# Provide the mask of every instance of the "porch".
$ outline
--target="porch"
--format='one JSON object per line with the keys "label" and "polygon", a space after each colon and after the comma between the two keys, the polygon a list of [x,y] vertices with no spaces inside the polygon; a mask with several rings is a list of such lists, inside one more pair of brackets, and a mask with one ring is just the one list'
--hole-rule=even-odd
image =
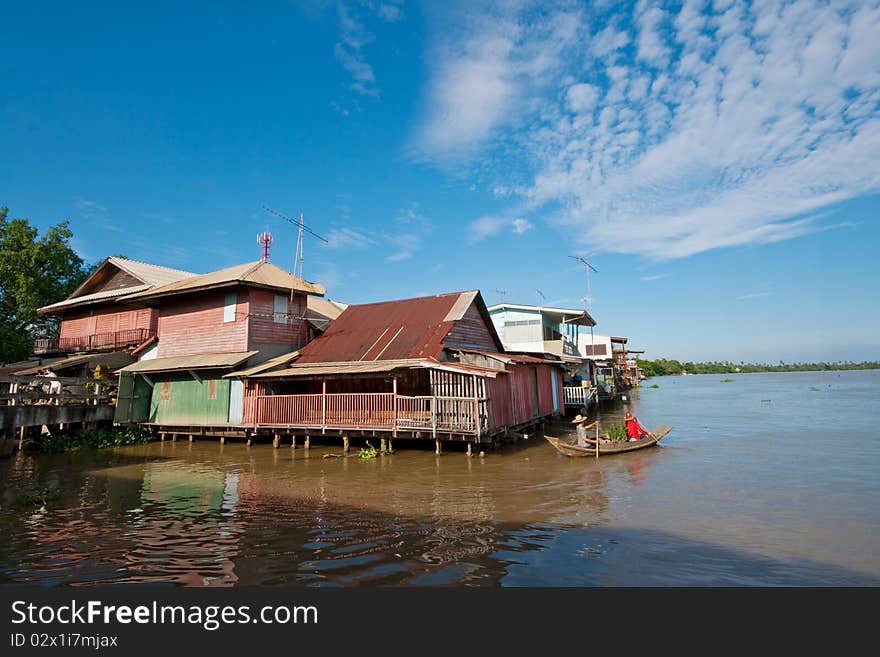
{"label": "porch", "polygon": [[565,386],[563,389],[564,402],[566,407],[588,407],[598,401],[598,388],[590,386]]}

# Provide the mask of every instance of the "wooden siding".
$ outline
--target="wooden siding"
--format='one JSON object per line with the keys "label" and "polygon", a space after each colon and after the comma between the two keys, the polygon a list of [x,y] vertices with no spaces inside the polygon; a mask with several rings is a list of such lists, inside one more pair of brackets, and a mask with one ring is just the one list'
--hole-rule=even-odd
{"label": "wooden siding", "polygon": [[165,357],[211,353],[241,352],[247,350],[248,338],[247,334],[249,305],[247,288],[238,288],[235,321],[223,322],[225,296],[230,290],[221,290],[181,296],[167,301],[160,308],[158,323],[159,346],[158,357]]}
{"label": "wooden siding", "polygon": [[476,303],[472,303],[460,321],[459,319],[449,332],[443,342],[445,347],[458,347],[484,350],[492,352],[497,350],[497,346],[487,325]]}
{"label": "wooden siding", "polygon": [[129,306],[114,304],[95,308],[90,311],[65,312],[62,318],[59,335],[60,339],[70,339],[87,337],[91,335],[101,334],[140,328],[156,331],[158,322],[158,310],[150,308],[133,309]]}
{"label": "wooden siding", "polygon": [[261,289],[250,289],[249,294],[248,341],[246,350],[263,350],[272,345],[284,346],[287,351],[298,349],[305,345],[308,338],[308,323],[305,319],[306,307],[306,295],[296,293],[291,301],[287,294],[287,316],[280,322],[275,321],[274,310],[275,292]]}

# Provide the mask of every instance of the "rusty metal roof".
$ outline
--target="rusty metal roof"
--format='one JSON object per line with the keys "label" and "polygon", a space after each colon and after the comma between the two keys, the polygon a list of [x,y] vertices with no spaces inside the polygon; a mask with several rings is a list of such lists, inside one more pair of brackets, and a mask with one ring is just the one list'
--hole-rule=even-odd
{"label": "rusty metal roof", "polygon": [[[473,302],[483,303],[477,290],[424,297],[348,306],[332,323],[324,334],[303,348],[298,363],[370,361],[421,358],[439,358],[444,348],[443,341],[456,322],[460,320]],[[492,322],[485,319],[491,333],[494,329]],[[485,313],[484,305],[480,313]]]}
{"label": "rusty metal roof", "polygon": [[432,369],[483,376],[487,376],[493,378],[499,374],[507,374],[503,371],[451,362],[440,361],[430,358],[418,358],[414,359],[395,359],[387,360],[310,363],[296,363],[283,370],[255,374],[250,378],[281,378],[368,374],[389,372],[400,369]]}
{"label": "rusty metal roof", "polygon": [[300,351],[292,351],[267,360],[242,370],[237,370],[224,375],[224,378],[233,378],[248,377],[278,367],[286,365],[296,358]]}
{"label": "rusty metal roof", "polygon": [[240,285],[248,285],[279,290],[293,290],[321,296],[326,292],[323,285],[306,281],[289,273],[268,261],[257,261],[243,264],[191,277],[127,297],[127,300],[150,300],[162,297],[201,290]]}
{"label": "rusty metal roof", "polygon": [[217,353],[158,358],[138,361],[118,370],[119,372],[134,373],[143,373],[180,370],[211,369],[216,369],[234,367],[242,363],[252,356],[258,353],[258,351],[249,351],[245,352]]}

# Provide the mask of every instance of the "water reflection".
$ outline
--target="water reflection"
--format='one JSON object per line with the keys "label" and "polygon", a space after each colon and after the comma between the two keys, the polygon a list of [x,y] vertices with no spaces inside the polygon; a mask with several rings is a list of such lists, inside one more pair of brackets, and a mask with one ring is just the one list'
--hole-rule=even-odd
{"label": "water reflection", "polygon": [[[322,458],[325,453],[341,454],[338,445],[329,444],[306,450],[203,441],[153,444],[116,450],[33,457],[19,454],[0,463],[0,581],[71,585],[118,582],[146,582],[190,586],[231,586],[239,584],[333,586],[420,585],[496,586],[500,585],[733,584],[876,584],[880,570],[877,557],[862,537],[876,534],[877,458],[861,447],[840,466],[811,451],[781,470],[774,464],[787,453],[786,434],[776,432],[771,443],[749,435],[748,451],[726,437],[742,430],[743,412],[732,413],[731,427],[686,429],[692,409],[682,404],[679,418],[657,404],[657,391],[644,391],[640,416],[647,425],[667,422],[679,427],[664,446],[617,457],[566,459],[537,437],[478,458],[450,449],[439,458],[428,449],[406,449],[378,459]],[[21,503],[23,493],[43,488],[59,492],[56,498]],[[622,419],[624,408],[603,413],[605,423]],[[547,429],[556,435],[572,430],[567,422]],[[701,401],[702,419],[710,402]]]}

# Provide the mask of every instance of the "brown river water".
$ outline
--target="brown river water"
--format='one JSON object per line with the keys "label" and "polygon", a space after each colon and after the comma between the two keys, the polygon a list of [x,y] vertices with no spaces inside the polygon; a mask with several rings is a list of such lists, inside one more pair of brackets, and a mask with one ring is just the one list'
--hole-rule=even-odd
{"label": "brown river water", "polygon": [[[355,441],[349,458],[322,458],[325,453],[341,454],[341,444],[327,443],[308,450],[203,440],[50,455],[17,454],[0,462],[0,583],[27,582],[51,585],[145,582],[192,586],[273,585],[365,586],[624,586],[879,585],[880,581],[880,504],[880,371],[737,375],[723,384],[724,375],[665,377],[646,382],[660,388],[635,390],[627,404],[601,409],[603,423],[616,422],[630,408],[647,427],[668,423],[674,427],[660,447],[598,459],[561,457],[540,435],[468,458],[459,446],[435,456],[432,441],[409,446],[398,440],[395,454],[362,461]],[[27,492],[43,488],[57,491],[42,504],[21,501]],[[545,429],[556,435],[572,431],[569,422],[557,421]]]}

